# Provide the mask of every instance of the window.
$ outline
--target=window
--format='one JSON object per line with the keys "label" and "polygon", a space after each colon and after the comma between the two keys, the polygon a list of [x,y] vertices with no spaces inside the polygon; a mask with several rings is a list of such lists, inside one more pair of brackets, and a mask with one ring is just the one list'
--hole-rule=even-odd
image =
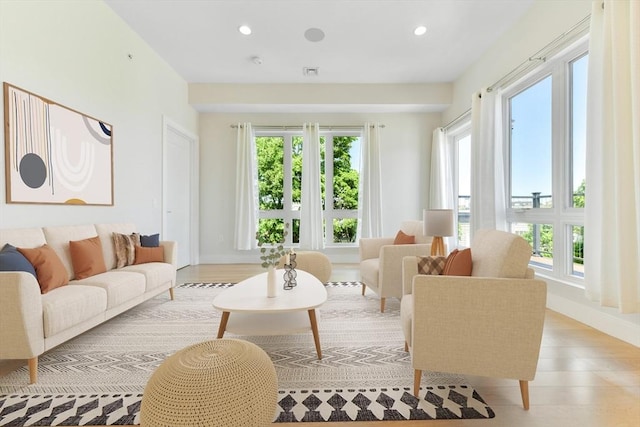
{"label": "window", "polygon": [[[272,237],[272,241],[283,241],[284,223],[291,224],[290,232],[283,243],[289,245],[300,244],[300,213],[302,189],[302,171],[303,137],[300,131],[256,131],[255,139],[258,163],[259,231]],[[361,131],[320,131],[321,160],[321,188],[323,203],[323,226],[326,245],[356,245]]]}
{"label": "window", "polygon": [[531,266],[547,275],[580,284],[582,279],[585,189],[586,87],[586,77],[588,61],[587,46],[584,41],[577,46],[557,57],[549,59],[538,69],[519,83],[503,91],[504,122],[508,127],[505,131],[509,163],[507,218],[512,232],[523,236],[532,246]]}

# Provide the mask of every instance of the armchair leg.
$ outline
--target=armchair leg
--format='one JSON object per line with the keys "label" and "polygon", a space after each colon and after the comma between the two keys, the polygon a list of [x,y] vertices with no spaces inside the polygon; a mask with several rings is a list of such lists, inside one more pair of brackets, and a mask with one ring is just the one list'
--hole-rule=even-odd
{"label": "armchair leg", "polygon": [[407,342],[405,340],[404,347],[404,351],[407,352],[409,351],[409,347]]}
{"label": "armchair leg", "polygon": [[521,394],[522,398],[523,406],[525,410],[529,410],[529,398],[528,381],[521,380],[519,381],[520,385]]}
{"label": "armchair leg", "polygon": [[174,300],[174,290],[172,286],[170,289],[169,287],[170,299],[173,300]]}
{"label": "armchair leg", "polygon": [[381,296],[380,305],[380,309],[381,313],[383,313],[385,308],[385,306],[386,298],[382,298]]}
{"label": "armchair leg", "polygon": [[414,396],[419,397],[419,393],[421,380],[422,371],[417,369],[414,372]]}
{"label": "armchair leg", "polygon": [[366,286],[364,282],[362,284],[362,296],[366,295],[365,294]]}
{"label": "armchair leg", "polygon": [[32,358],[28,359],[28,365],[30,380],[29,384],[35,384],[37,381],[38,358],[37,356]]}

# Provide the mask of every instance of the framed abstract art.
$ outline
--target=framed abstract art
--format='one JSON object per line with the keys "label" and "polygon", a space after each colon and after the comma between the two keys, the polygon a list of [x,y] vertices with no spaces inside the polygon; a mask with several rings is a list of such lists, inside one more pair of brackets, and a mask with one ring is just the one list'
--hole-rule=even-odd
{"label": "framed abstract art", "polygon": [[4,82],[4,94],[5,148],[6,203],[70,204],[77,205],[113,205],[113,130],[111,125]]}

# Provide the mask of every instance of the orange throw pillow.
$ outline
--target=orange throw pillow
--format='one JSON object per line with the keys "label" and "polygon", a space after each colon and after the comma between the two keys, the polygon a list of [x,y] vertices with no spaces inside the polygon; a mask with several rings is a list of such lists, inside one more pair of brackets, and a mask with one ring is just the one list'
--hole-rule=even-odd
{"label": "orange throw pillow", "polygon": [[71,259],[74,271],[75,279],[80,280],[97,274],[106,272],[106,267],[103,254],[101,242],[98,236],[78,241],[70,241],[69,244]]}
{"label": "orange throw pillow", "polygon": [[415,236],[406,234],[401,230],[399,230],[394,240],[394,245],[407,244],[415,244]]}
{"label": "orange throw pillow", "polygon": [[34,267],[42,295],[58,287],[68,284],[69,280],[69,276],[61,260],[52,248],[46,244],[37,248],[17,248]]}
{"label": "orange throw pillow", "polygon": [[156,247],[144,247],[135,245],[135,260],[134,264],[139,264],[153,262],[164,262],[164,249],[162,246]]}
{"label": "orange throw pillow", "polygon": [[471,276],[472,272],[472,261],[470,248],[468,248],[460,251],[456,249],[450,253],[446,260],[442,275],[462,276]]}

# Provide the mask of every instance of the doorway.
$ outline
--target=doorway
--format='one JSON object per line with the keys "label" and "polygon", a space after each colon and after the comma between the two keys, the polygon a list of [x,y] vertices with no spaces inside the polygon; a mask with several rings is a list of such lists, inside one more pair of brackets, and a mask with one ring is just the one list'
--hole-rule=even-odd
{"label": "doorway", "polygon": [[163,233],[163,239],[177,242],[178,251],[177,268],[198,264],[198,196],[199,192],[198,171],[198,138],[169,119],[163,116],[163,211],[162,215]]}

